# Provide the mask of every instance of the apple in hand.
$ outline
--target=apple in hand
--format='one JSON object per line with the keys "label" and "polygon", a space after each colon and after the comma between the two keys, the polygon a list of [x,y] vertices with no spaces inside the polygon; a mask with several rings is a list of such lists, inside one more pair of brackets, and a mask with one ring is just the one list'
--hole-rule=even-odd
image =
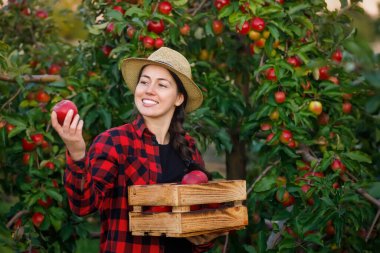
{"label": "apple in hand", "polygon": [[60,125],[63,125],[64,120],[69,110],[72,109],[74,113],[73,114],[73,118],[77,113],[78,115],[78,111],[76,106],[72,101],[68,100],[63,100],[59,102],[53,107],[53,111],[55,111],[57,115],[57,119]]}

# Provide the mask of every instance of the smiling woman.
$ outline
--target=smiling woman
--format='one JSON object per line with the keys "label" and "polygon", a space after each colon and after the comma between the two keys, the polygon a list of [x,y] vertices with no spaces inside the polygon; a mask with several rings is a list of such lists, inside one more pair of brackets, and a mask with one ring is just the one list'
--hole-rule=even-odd
{"label": "smiling woman", "polygon": [[203,98],[202,93],[192,79],[190,65],[186,58],[178,52],[168,48],[162,47],[147,58],[130,58],[123,61],[121,69],[127,85],[134,94],[134,100],[138,115],[133,122],[107,130],[96,137],[88,152],[82,135],[83,121],[77,113],[73,118],[73,110],[69,111],[62,125],[58,124],[57,115],[53,110],[51,117],[52,124],[66,145],[68,151],[66,156],[67,162],[64,180],[70,206],[74,213],[81,216],[97,211],[101,213],[101,252],[173,252],[203,252],[211,248],[213,244],[212,240],[225,233],[195,236],[187,238],[172,238],[145,236],[134,236],[130,233],[128,225],[128,186],[136,184],[140,185],[161,183],[180,182],[186,173],[195,169],[204,171],[204,162],[196,146],[194,139],[189,136],[183,128],[185,117],[185,112],[190,112],[198,108],[202,104]]}

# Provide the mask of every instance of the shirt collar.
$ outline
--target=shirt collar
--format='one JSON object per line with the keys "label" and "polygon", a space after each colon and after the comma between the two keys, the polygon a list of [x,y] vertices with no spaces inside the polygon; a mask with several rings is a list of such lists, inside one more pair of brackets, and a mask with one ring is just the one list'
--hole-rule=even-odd
{"label": "shirt collar", "polygon": [[138,114],[136,118],[132,123],[139,138],[141,138],[145,130],[148,130],[144,121],[143,116],[142,118],[141,114]]}

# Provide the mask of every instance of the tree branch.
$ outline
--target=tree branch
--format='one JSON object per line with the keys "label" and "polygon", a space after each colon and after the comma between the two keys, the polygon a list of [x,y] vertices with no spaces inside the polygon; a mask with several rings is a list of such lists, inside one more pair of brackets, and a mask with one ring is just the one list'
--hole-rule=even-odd
{"label": "tree branch", "polygon": [[375,224],[376,224],[378,219],[380,215],[380,209],[378,209],[377,213],[374,220],[373,221],[369,231],[368,232],[368,233],[365,240],[367,242],[374,228]]}
{"label": "tree branch", "polygon": [[268,173],[270,169],[279,163],[280,162],[279,160],[270,165],[266,167],[264,171],[258,176],[254,182],[247,191],[247,196],[252,191],[254,187],[257,183],[259,181]]}
{"label": "tree branch", "polygon": [[21,91],[21,88],[19,88],[14,95],[10,98],[2,105],[1,110],[2,110],[8,106],[8,104],[10,104],[18,95]]}
{"label": "tree branch", "polygon": [[6,225],[6,226],[8,229],[22,216],[29,213],[29,211],[27,210],[22,210],[18,212],[10,219],[10,220]]}
{"label": "tree branch", "polygon": [[229,238],[229,233],[227,233],[225,240],[224,246],[223,249],[223,253],[227,253]]}
{"label": "tree branch", "polygon": [[[59,75],[24,75],[20,77],[22,78],[22,80],[26,83],[34,82],[39,83],[48,83],[57,81],[62,79],[63,78]],[[0,80],[10,82],[16,82],[16,77],[11,77],[7,75],[1,74],[0,75]]]}
{"label": "tree branch", "polygon": [[191,15],[194,16],[195,16],[198,11],[203,7],[203,4],[204,6],[206,2],[209,2],[207,0],[203,0],[194,10]]}

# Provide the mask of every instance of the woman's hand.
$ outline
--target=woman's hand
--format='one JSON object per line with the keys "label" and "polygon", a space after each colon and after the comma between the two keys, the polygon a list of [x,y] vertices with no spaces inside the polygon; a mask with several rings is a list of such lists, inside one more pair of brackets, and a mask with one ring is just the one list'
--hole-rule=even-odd
{"label": "woman's hand", "polygon": [[56,111],[51,113],[51,119],[52,125],[61,138],[65,144],[70,154],[71,158],[75,161],[77,161],[85,157],[86,145],[82,135],[82,130],[84,122],[80,118],[79,114],[76,114],[72,121],[73,114],[73,110],[69,110],[65,118],[64,122],[62,126],[58,123]]}
{"label": "woman's hand", "polygon": [[194,236],[185,238],[195,245],[200,245],[205,244],[213,240],[218,237],[223,236],[227,236],[228,232],[213,232],[215,233],[210,233],[202,235]]}

